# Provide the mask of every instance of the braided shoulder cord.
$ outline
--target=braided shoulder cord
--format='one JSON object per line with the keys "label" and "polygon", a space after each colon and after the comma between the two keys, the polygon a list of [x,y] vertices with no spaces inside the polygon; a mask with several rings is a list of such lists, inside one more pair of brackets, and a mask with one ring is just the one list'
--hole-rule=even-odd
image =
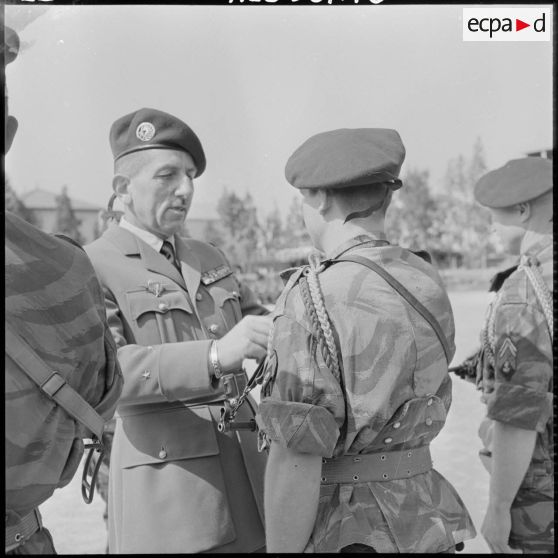
{"label": "braided shoulder cord", "polygon": [[321,289],[319,282],[318,273],[324,270],[318,259],[311,256],[309,259],[310,266],[305,270],[304,279],[301,283],[301,292],[305,306],[312,321],[313,330],[316,332],[324,361],[339,382],[341,381],[341,372],[337,353],[337,349],[330,320],[326,310]]}
{"label": "braided shoulder cord", "polygon": [[552,295],[538,268],[530,258],[526,258],[524,261],[523,259],[518,269],[522,269],[526,274],[533,287],[536,296],[541,306],[549,329],[551,340],[553,340],[553,313],[552,308],[553,304]]}

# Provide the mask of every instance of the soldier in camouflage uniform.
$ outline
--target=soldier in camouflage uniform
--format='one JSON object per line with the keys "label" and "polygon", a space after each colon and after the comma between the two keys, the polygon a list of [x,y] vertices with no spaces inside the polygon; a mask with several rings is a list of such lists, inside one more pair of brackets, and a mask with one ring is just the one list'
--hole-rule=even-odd
{"label": "soldier in camouflage uniform", "polygon": [[[61,405],[69,393],[81,397],[88,409],[95,412],[100,423],[113,415],[122,386],[122,376],[116,361],[116,347],[106,323],[104,299],[93,269],[84,251],[68,242],[44,233],[7,211],[5,217],[5,325],[7,338],[5,354],[6,554],[53,554],[55,550],[50,533],[43,527],[38,507],[50,497],[55,489],[67,485],[74,475],[83,454],[83,437],[90,435],[83,424],[71,416]],[[8,63],[16,57],[19,41],[17,35],[10,28],[5,28],[4,57]],[[28,364],[31,358],[49,378],[40,389]],[[6,120],[6,143],[9,148],[18,122],[9,115]]]}
{"label": "soldier in camouflage uniform", "polygon": [[483,176],[476,185],[475,194],[477,201],[491,210],[494,223],[505,237],[523,232],[519,267],[509,275],[489,307],[481,337],[483,348],[477,379],[487,406],[487,416],[478,431],[485,447],[481,450],[481,459],[491,474],[489,503],[481,531],[493,552],[552,553],[554,549],[553,414],[552,383],[553,379],[552,338],[553,330],[552,299],[552,161],[540,158],[524,158],[510,161],[504,166]]}
{"label": "soldier in camouflage uniform", "polygon": [[[388,242],[384,233],[384,216],[394,191],[403,185],[398,177],[405,151],[397,131],[386,129],[341,129],[312,136],[290,158],[286,167],[286,179],[302,192],[305,224],[316,248],[326,254],[326,260],[311,259],[309,266],[293,270],[276,305],[257,418],[262,448],[270,445],[265,488],[266,544],[270,552],[453,552],[476,533],[466,508],[452,485],[433,468],[428,447],[444,425],[451,401],[451,383],[447,365],[454,353],[454,325],[452,311],[442,281],[425,253],[416,254]],[[439,320],[438,332],[385,278],[353,260],[360,255],[403,283],[429,312]]]}

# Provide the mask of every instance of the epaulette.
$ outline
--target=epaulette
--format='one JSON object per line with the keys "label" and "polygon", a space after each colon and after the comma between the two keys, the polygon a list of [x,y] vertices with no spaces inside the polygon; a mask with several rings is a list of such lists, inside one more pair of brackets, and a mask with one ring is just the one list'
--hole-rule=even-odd
{"label": "epaulette", "polygon": [[513,273],[518,269],[518,265],[516,265],[504,270],[497,273],[491,278],[490,283],[489,292],[498,292],[501,288],[506,279]]}

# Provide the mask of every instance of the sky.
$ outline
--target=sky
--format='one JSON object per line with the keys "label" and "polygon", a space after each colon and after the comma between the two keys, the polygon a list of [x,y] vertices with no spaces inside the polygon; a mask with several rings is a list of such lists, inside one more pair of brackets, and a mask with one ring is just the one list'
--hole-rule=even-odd
{"label": "sky", "polygon": [[[391,5],[386,2],[379,5],[232,5],[127,6],[107,5],[35,6],[5,6],[6,23],[18,29],[23,45],[17,60],[6,68],[11,113],[19,119],[19,129],[6,161],[6,173],[18,194],[40,187],[58,193],[64,183],[72,197],[104,206],[112,192],[112,156],[108,140],[110,125],[119,117],[145,106],[167,111],[184,120],[199,136],[207,157],[207,171],[196,180],[191,217],[216,217],[216,204],[225,187],[242,196],[250,192],[262,218],[276,207],[285,215],[296,193],[283,176],[286,161],[296,148],[313,134],[336,128],[391,127],[401,134],[407,153],[402,175],[412,169],[429,170],[433,189],[441,189],[448,161],[461,154],[469,158],[477,137],[483,141],[488,168],[495,168],[532,150],[552,148],[552,42],[464,42],[462,38],[462,5]],[[28,20],[41,9],[41,15],[26,25]]]}

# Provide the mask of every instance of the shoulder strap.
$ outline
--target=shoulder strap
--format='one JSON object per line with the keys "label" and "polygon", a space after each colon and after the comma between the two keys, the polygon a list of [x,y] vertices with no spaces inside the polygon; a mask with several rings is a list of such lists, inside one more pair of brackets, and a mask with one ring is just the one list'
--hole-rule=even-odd
{"label": "shoulder strap", "polygon": [[356,255],[351,255],[332,260],[332,263],[343,261],[358,263],[365,266],[374,271],[379,275],[425,319],[433,329],[442,345],[448,365],[451,360],[451,354],[448,343],[439,323],[427,308],[413,295],[396,279],[382,267],[369,259]]}
{"label": "shoulder strap", "polygon": [[105,421],[81,395],[69,385],[59,373],[50,369],[47,365],[9,323],[5,321],[5,351],[35,383],[39,386],[42,391],[52,399],[70,415],[86,427],[101,441]]}

